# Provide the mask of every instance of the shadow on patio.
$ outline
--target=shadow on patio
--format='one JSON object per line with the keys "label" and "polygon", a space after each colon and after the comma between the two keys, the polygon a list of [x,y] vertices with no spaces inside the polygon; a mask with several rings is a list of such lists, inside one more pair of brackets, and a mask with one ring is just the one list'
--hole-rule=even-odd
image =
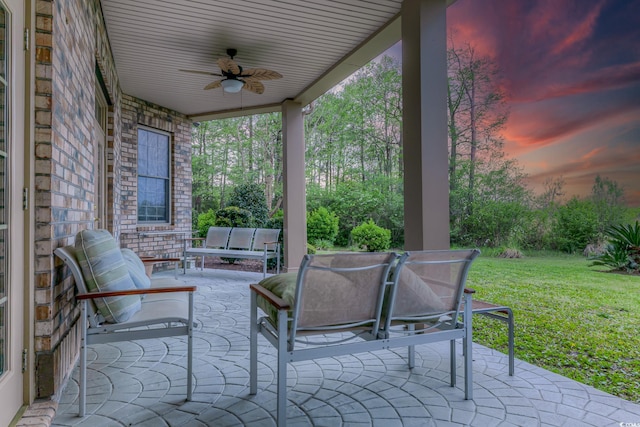
{"label": "shadow on patio", "polygon": [[[457,388],[448,386],[449,366],[447,342],[416,347],[416,368],[410,371],[406,366],[404,350],[374,352],[288,364],[288,424],[294,426],[458,426],[619,426],[625,423],[640,423],[640,406],[520,361],[516,361],[516,376],[508,377],[507,356],[479,345],[474,345],[474,401],[465,401],[461,377]],[[89,348],[87,418],[77,418],[78,402],[77,368],[63,392],[53,425],[120,426],[273,426],[276,403],[274,370],[277,356],[272,346],[265,344],[259,348],[259,382],[257,395],[249,396],[249,283],[257,283],[262,277],[261,273],[207,269],[203,272],[191,269],[182,278],[190,284],[198,285],[196,305],[198,327],[195,334],[194,355],[195,388],[192,402],[186,402],[186,337],[97,345]],[[458,357],[460,366],[464,358]]]}

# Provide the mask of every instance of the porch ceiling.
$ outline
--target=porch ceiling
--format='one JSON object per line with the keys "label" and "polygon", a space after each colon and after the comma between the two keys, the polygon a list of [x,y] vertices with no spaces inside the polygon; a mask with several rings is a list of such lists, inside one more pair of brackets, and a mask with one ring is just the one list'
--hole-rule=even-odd
{"label": "porch ceiling", "polygon": [[[128,94],[186,114],[196,120],[278,110],[285,99],[293,99],[305,105],[329,89],[400,39],[400,23],[399,16],[402,0],[316,0],[312,2],[299,0],[100,0],[122,90]],[[275,70],[283,75],[282,79],[265,82],[265,92],[259,95],[242,90],[239,94],[225,94],[222,89],[202,90],[218,77],[180,72],[184,69],[219,72],[215,59],[225,55],[227,47],[239,50],[235,60],[244,68],[260,67]]]}

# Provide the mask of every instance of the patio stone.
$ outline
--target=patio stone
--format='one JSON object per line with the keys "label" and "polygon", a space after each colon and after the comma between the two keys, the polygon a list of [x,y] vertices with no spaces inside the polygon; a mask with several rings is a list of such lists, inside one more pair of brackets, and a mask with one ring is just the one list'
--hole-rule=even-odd
{"label": "patio stone", "polygon": [[[456,387],[449,387],[449,343],[416,346],[416,368],[407,369],[405,349],[357,354],[288,364],[288,426],[419,427],[473,426],[486,427],[509,426],[619,426],[621,422],[640,422],[640,405],[620,399],[524,362],[516,361],[516,377],[508,377],[507,356],[491,349],[474,344],[474,401],[464,401],[462,360],[459,343],[457,352],[458,374]],[[77,368],[60,397],[53,425],[98,427],[115,425],[200,427],[275,426],[276,394],[276,351],[260,336],[258,394],[249,396],[249,284],[261,281],[261,273],[214,270],[189,270],[183,279],[200,287],[196,296],[197,324],[194,342],[194,382],[193,401],[186,403],[186,339],[172,338],[91,346],[88,355],[88,375],[87,418],[77,418],[78,403]],[[173,272],[160,273],[172,276]]]}

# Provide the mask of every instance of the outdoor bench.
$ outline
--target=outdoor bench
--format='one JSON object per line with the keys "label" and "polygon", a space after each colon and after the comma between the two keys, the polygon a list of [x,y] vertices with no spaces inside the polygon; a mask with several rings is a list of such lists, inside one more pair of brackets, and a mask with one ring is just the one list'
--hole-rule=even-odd
{"label": "outdoor bench", "polygon": [[473,400],[472,357],[472,324],[473,290],[465,288],[467,272],[472,262],[480,253],[476,250],[443,250],[439,251],[410,251],[401,256],[391,253],[349,253],[305,255],[297,273],[275,275],[251,285],[250,332],[250,395],[258,392],[258,334],[277,349],[276,367],[277,426],[286,426],[287,363],[401,347],[407,348],[407,361],[409,369],[415,367],[415,346],[440,341],[450,341],[450,383],[453,387],[456,381],[455,340],[462,339],[464,360],[464,397]]}
{"label": "outdoor bench", "polygon": [[[280,246],[278,241],[280,233],[280,229],[230,227],[212,227],[208,230],[206,238],[188,238],[184,240],[183,263],[183,273],[186,274],[187,258],[195,256],[201,257],[201,268],[204,269],[204,260],[206,256],[223,257],[228,258],[261,260],[263,264],[263,276],[266,277],[268,259],[276,259],[276,272],[280,273]],[[204,241],[201,247],[189,247],[189,242]]]}

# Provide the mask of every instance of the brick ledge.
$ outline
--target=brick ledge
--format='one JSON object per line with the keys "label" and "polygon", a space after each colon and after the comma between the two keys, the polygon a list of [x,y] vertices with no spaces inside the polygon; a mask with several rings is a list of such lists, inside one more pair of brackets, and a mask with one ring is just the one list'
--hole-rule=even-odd
{"label": "brick ledge", "polygon": [[58,407],[58,403],[52,400],[40,400],[33,403],[26,409],[22,416],[15,425],[15,427],[50,427],[54,418]]}

